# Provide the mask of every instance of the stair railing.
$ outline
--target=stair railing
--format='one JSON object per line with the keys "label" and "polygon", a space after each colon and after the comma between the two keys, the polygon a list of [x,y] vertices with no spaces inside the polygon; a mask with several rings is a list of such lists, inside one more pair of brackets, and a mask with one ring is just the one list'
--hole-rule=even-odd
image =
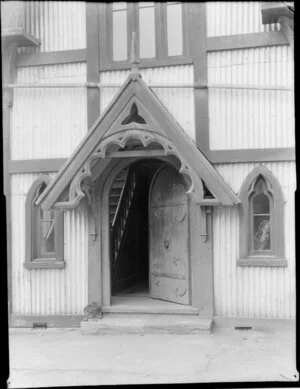
{"label": "stair railing", "polygon": [[137,184],[136,173],[134,169],[129,169],[120,197],[119,201],[113,221],[111,227],[113,266],[115,270],[114,273],[116,278],[117,269],[119,264],[119,252],[125,230],[126,225],[134,194],[135,189]]}

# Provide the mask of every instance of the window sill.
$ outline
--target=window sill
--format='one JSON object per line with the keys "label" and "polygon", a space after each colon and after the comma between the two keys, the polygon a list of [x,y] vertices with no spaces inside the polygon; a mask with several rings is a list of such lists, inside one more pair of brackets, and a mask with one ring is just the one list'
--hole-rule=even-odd
{"label": "window sill", "polygon": [[251,266],[270,267],[287,267],[289,262],[285,259],[278,258],[272,257],[264,257],[260,256],[262,257],[251,257],[244,259],[238,259],[237,261],[237,265],[243,267]]}
{"label": "window sill", "polygon": [[31,269],[58,269],[65,268],[65,261],[51,260],[33,260],[35,261],[28,262],[24,262],[23,264],[24,268]]}

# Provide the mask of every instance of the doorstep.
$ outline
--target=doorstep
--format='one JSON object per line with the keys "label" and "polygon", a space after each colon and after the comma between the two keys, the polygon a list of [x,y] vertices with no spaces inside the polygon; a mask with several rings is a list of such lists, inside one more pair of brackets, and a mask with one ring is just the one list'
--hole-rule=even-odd
{"label": "doorstep", "polygon": [[164,314],[134,313],[130,314],[126,313],[104,313],[102,319],[97,319],[83,320],[80,325],[81,333],[83,335],[125,334],[194,334],[201,333],[204,331],[210,332],[212,327],[213,322],[212,318],[202,318],[198,315],[184,314]]}

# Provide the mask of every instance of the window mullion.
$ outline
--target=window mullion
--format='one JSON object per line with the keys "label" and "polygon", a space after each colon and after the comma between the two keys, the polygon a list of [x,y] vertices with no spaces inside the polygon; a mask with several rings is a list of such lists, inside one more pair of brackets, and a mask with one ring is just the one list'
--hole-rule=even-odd
{"label": "window mullion", "polygon": [[[106,44],[106,53],[107,55],[105,59],[105,63],[112,63],[113,59],[113,19],[112,4],[108,2],[106,10],[107,26],[106,30],[107,32],[105,46]],[[100,55],[101,57],[101,52]]]}
{"label": "window mullion", "polygon": [[160,45],[160,59],[164,59],[168,57],[168,52],[167,33],[167,6],[165,2],[164,3],[160,3],[160,11],[161,9],[160,16],[160,23],[161,21],[160,28],[160,39],[159,37]]}

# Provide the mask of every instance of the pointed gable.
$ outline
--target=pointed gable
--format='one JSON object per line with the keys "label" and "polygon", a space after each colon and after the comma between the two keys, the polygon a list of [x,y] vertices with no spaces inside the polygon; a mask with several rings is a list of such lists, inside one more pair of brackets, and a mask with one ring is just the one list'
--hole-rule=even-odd
{"label": "pointed gable", "polygon": [[165,155],[175,155],[181,162],[180,172],[187,175],[192,183],[188,193],[197,197],[197,202],[201,203],[203,199],[203,190],[202,179],[208,189],[215,196],[215,202],[224,205],[233,205],[239,203],[239,199],[219,174],[184,131],[175,119],[160,101],[153,91],[146,85],[137,72],[132,72],[126,80],[115,97],[56,175],[37,201],[45,209],[49,209],[56,204],[63,192],[69,189],[69,200],[63,203],[67,207],[76,206],[81,198],[85,196],[81,188],[83,180],[92,176],[91,170],[95,159],[107,159],[107,151],[110,146],[124,147],[130,139],[136,138],[146,147],[152,143],[159,143],[163,150]]}

